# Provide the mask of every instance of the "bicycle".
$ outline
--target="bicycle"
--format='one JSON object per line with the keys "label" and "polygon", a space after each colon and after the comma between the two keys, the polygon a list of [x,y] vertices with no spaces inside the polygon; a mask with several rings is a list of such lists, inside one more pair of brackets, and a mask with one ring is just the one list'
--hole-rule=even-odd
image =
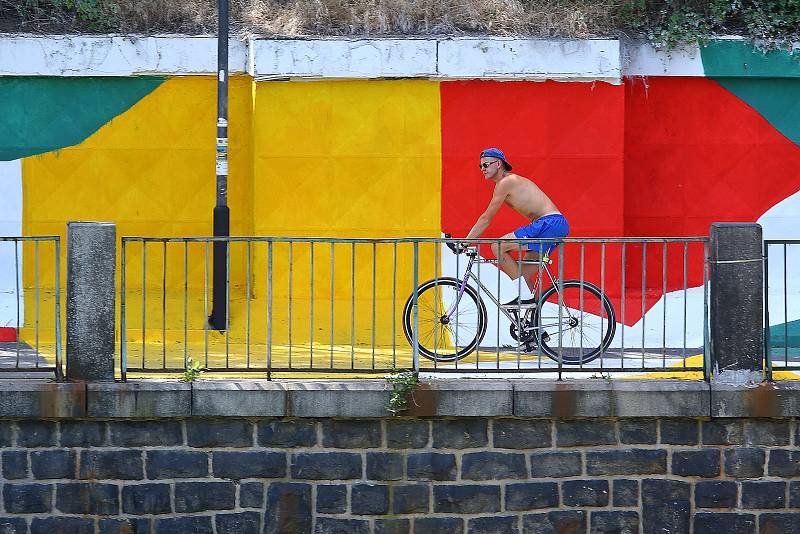
{"label": "bicycle", "polygon": [[[464,278],[440,277],[425,281],[417,287],[418,335],[419,352],[434,362],[453,362],[465,357],[476,349],[485,336],[488,314],[481,295],[487,295],[510,321],[510,334],[524,352],[532,352],[538,346],[550,359],[570,365],[580,365],[592,361],[608,348],[614,336],[616,325],[615,311],[608,297],[594,284],[581,280],[558,280],[550,271],[549,266],[553,262],[546,253],[533,262],[540,264],[533,294],[537,297],[530,303],[502,304],[471,270],[476,263],[498,263],[480,257],[476,246],[461,248],[448,240],[446,244],[456,255],[465,252],[469,259]],[[414,343],[414,291],[405,302],[403,313],[403,326],[405,335],[412,347]],[[545,272],[551,285],[545,289],[542,282]],[[479,290],[468,284],[469,279],[477,285]]]}

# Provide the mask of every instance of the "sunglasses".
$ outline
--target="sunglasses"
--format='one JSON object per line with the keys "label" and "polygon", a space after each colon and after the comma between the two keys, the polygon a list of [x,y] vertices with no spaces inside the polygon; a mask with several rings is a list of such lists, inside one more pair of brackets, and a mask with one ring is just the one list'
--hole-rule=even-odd
{"label": "sunglasses", "polygon": [[499,160],[496,160],[496,161],[480,163],[479,166],[480,169],[483,170],[487,169],[489,166],[495,163],[499,163]]}

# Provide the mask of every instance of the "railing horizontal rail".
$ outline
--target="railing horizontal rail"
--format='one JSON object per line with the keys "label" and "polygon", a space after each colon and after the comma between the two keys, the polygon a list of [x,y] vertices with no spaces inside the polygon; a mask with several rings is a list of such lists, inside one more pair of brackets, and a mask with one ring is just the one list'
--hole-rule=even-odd
{"label": "railing horizontal rail", "polygon": [[[424,238],[203,237],[124,237],[121,249],[121,313],[120,360],[122,373],[182,373],[192,359],[210,372],[231,373],[382,373],[398,368],[437,373],[582,373],[697,372],[707,376],[708,316],[708,239],[703,237],[520,239],[477,239],[464,249],[462,238]],[[213,330],[206,319],[212,307],[211,243],[227,242],[226,329]],[[513,255],[516,271],[504,259],[503,268],[517,273],[513,279],[498,269],[494,252],[514,244],[524,253]],[[549,251],[543,260],[528,252]]]}

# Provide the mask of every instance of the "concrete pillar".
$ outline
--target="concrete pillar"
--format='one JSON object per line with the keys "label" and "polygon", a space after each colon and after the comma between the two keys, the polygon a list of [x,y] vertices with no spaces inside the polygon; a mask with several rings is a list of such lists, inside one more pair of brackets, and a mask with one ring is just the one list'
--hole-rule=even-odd
{"label": "concrete pillar", "polygon": [[713,380],[724,382],[758,382],[762,380],[763,340],[763,295],[762,228],[756,223],[713,223],[710,230],[710,335],[711,369]]}
{"label": "concrete pillar", "polygon": [[115,301],[116,231],[115,224],[98,222],[69,222],[67,226],[66,337],[66,373],[68,379],[88,381],[114,381]]}

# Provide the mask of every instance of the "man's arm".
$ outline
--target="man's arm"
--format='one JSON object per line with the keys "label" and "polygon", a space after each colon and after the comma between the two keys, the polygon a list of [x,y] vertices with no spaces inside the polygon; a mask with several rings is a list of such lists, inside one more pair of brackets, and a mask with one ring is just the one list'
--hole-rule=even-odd
{"label": "man's arm", "polygon": [[503,181],[495,186],[492,198],[488,206],[482,215],[478,219],[475,224],[467,235],[465,239],[472,239],[479,238],[487,228],[498,211],[506,199],[509,193],[509,182]]}

